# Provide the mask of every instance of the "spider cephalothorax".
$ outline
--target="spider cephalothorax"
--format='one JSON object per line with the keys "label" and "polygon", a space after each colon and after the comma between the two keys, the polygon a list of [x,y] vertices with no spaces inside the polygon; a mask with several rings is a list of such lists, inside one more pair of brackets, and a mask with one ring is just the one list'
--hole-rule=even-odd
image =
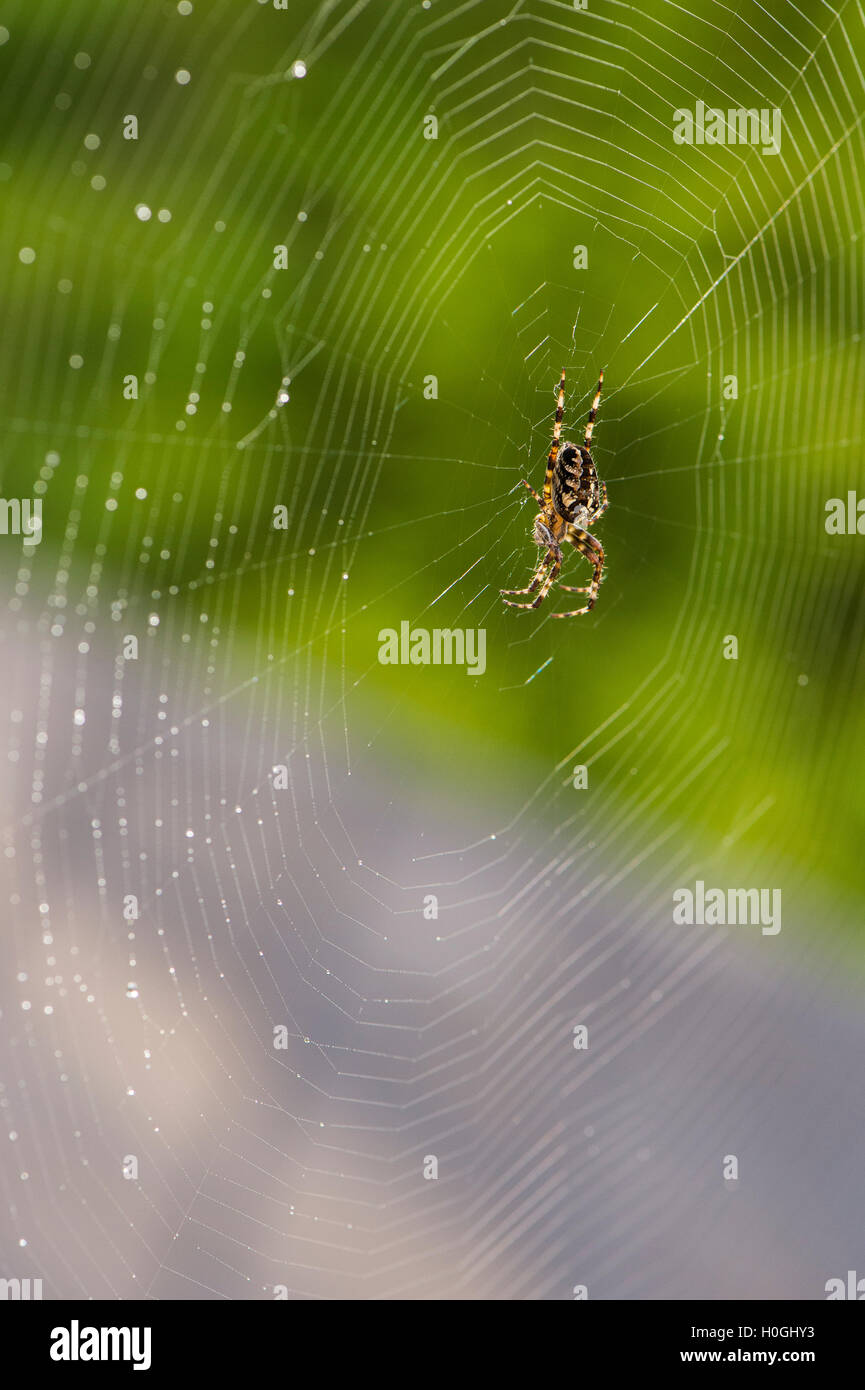
{"label": "spider cephalothorax", "polygon": [[589,531],[608,508],[606,484],[599,480],[589,449],[603,382],[603,371],[599,376],[597,389],[591,408],[582,447],[567,441],[558,449],[563,415],[565,372],[563,368],[560,380],[552,446],[549,453],[542,497],[523,479],[523,484],[532,494],[540,508],[533,525],[533,539],[545,552],[528,587],[515,590],[501,590],[502,594],[537,594],[531,603],[515,603],[505,597],[507,605],[521,609],[535,609],[541,604],[560,573],[562,562],[562,544],[566,541],[588,559],[593,568],[591,585],[582,587],[560,585],[561,591],[589,594],[585,607],[563,613],[553,613],[552,617],[570,617],[585,614],[594,606],[603,576],[604,553],[600,543]]}

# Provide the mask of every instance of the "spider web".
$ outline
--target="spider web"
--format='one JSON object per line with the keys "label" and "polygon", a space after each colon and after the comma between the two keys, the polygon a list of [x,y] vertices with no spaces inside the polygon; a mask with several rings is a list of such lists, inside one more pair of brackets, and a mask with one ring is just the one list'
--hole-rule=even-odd
{"label": "spider web", "polygon": [[[43,500],[42,541],[4,535],[5,916],[2,1275],[44,1279],[45,1298],[218,1298],[567,1298],[582,1284],[593,1298],[813,1298],[863,1256],[854,1210],[862,1135],[853,1057],[864,1032],[844,978],[857,971],[857,690],[861,690],[862,568],[855,539],[825,534],[824,501],[854,488],[862,442],[863,19],[861,6],[600,4],[330,0],[296,13],[245,0],[196,1],[134,14],[112,4],[9,5],[4,38],[4,496]],[[594,612],[571,624],[503,608],[498,590],[526,584],[536,561],[525,478],[540,486],[562,365],[568,373],[564,436],[580,439],[599,367],[606,379],[592,450],[612,503],[600,529],[609,568]],[[695,882],[783,889],[783,931],[673,924],[672,892]],[[486,630],[486,672],[380,664],[379,632],[401,625]],[[672,112],[696,105],[781,110],[782,148],[675,145]],[[584,585],[588,567],[574,555],[562,579]]]}

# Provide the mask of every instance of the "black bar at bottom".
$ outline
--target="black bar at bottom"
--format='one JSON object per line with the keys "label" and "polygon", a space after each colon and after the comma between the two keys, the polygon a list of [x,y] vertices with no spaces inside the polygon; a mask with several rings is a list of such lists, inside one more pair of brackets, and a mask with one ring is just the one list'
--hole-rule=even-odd
{"label": "black bar at bottom", "polygon": [[439,1363],[444,1374],[466,1368],[467,1355],[488,1374],[498,1356],[528,1355],[535,1362],[533,1380],[541,1380],[554,1355],[564,1356],[575,1370],[591,1367],[595,1373],[639,1370],[665,1372],[673,1367],[800,1366],[825,1375],[860,1362],[864,1321],[858,1309],[833,1302],[573,1302],[557,1309],[554,1303],[407,1302],[395,1303],[279,1301],[23,1302],[0,1303],[0,1324],[7,1353],[12,1347],[21,1372],[45,1372],[50,1377],[117,1375],[214,1374],[222,1386],[235,1378],[293,1372],[317,1363],[330,1380],[341,1365],[353,1376],[365,1371],[377,1377],[422,1375],[426,1384]]}

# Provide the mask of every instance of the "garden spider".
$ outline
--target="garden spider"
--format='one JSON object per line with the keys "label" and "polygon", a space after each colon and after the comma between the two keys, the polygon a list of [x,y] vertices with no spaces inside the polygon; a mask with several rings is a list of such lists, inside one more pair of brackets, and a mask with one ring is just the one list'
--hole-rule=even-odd
{"label": "garden spider", "polygon": [[565,372],[563,368],[558,389],[558,400],[553,436],[541,498],[526,480],[522,480],[537,502],[540,510],[534,521],[533,538],[536,544],[547,548],[528,587],[515,590],[500,590],[501,595],[538,593],[532,602],[516,603],[505,597],[504,603],[519,609],[537,609],[559,576],[562,564],[562,543],[567,540],[593,567],[592,584],[582,587],[559,585],[562,591],[590,595],[585,606],[572,611],[552,614],[553,618],[567,618],[587,613],[594,607],[603,575],[604,553],[601,543],[589,532],[609,506],[606,486],[598,477],[589,449],[603,382],[603,371],[599,375],[598,386],[590,411],[582,448],[566,441],[559,454],[559,442],[563,415]]}

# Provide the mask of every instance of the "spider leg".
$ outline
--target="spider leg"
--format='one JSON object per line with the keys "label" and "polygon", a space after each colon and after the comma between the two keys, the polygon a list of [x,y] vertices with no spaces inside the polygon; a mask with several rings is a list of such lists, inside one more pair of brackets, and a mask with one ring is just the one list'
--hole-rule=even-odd
{"label": "spider leg", "polygon": [[541,581],[541,577],[536,575],[529,586],[523,588],[519,588],[511,590],[500,590],[500,595],[518,595],[534,593],[538,587]]}
{"label": "spider leg", "polygon": [[552,479],[558,455],[560,436],[562,424],[564,405],[564,394],[565,370],[563,367],[558,390],[558,398],[552,443],[548,457],[547,466],[543,487],[544,503],[550,503],[552,496]]}
{"label": "spider leg", "polygon": [[577,551],[589,561],[593,568],[592,583],[585,589],[570,589],[566,591],[589,593],[588,603],[580,609],[550,615],[557,618],[567,618],[584,615],[592,609],[596,601],[602,578],[604,559],[603,547],[589,532],[570,525],[566,533],[567,538]]}
{"label": "spider leg", "polygon": [[528,587],[511,590],[500,590],[500,594],[519,594],[534,593],[542,581],[546,574],[546,572],[554,557],[555,552],[548,550],[544,557],[539,564]]}
{"label": "spider leg", "polygon": [[589,450],[591,441],[594,423],[601,396],[603,379],[603,370],[599,374],[598,385],[589,415],[588,421],[585,434],[584,447]]}
{"label": "spider leg", "polygon": [[541,508],[543,505],[542,500],[533,487],[524,479],[520,482],[526,487]]}
{"label": "spider leg", "polygon": [[553,557],[553,561],[548,571],[541,587],[535,599],[530,603],[517,604],[508,599],[503,599],[507,605],[519,609],[534,609],[540,606],[558,575],[561,568],[561,553],[549,552]]}

